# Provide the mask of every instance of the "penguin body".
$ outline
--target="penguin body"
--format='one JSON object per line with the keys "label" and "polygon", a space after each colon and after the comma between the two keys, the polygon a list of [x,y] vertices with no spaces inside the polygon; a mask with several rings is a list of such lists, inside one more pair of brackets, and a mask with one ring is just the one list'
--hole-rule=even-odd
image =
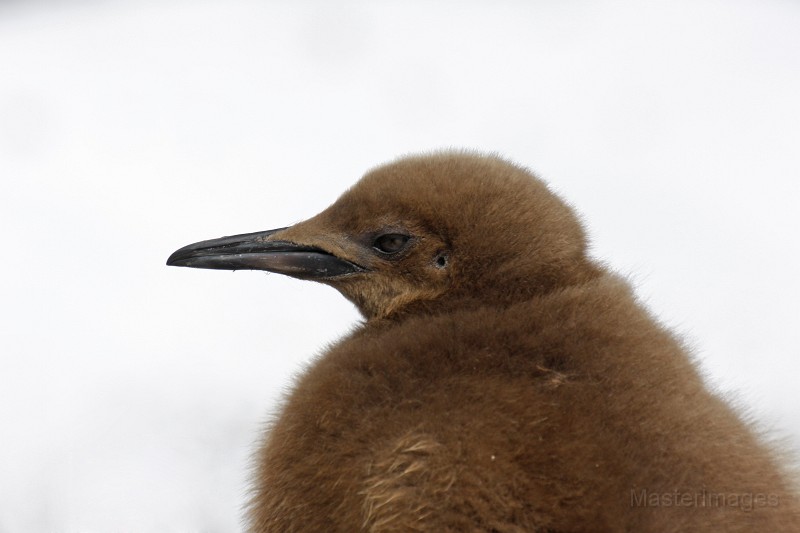
{"label": "penguin body", "polygon": [[790,481],[780,459],[726,403],[708,391],[679,339],[663,328],[636,300],[626,282],[588,259],[583,231],[571,209],[526,170],[495,157],[449,153],[403,159],[372,171],[327,210],[290,228],[207,241],[178,250],[168,263],[203,268],[257,268],[327,283],[359,307],[366,320],[314,361],[297,382],[269,430],[259,456],[250,518],[252,532],[336,532],[711,531],[800,531],[800,519]]}

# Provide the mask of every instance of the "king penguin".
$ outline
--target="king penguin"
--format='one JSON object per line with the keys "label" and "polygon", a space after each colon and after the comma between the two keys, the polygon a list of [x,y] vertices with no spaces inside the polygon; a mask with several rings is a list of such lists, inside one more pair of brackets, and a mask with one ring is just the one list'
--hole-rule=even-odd
{"label": "king penguin", "polygon": [[800,532],[800,515],[786,456],[775,451],[739,413],[707,388],[680,339],[660,325],[637,300],[627,282],[588,257],[584,231],[572,209],[527,170],[495,156],[448,152],[403,158],[373,170],[320,214],[290,227],[199,242],[177,250],[167,264],[198,268],[263,270],[331,285],[358,308],[365,320],[313,362],[297,380],[268,432],[258,454],[248,528],[254,533],[393,532]]}

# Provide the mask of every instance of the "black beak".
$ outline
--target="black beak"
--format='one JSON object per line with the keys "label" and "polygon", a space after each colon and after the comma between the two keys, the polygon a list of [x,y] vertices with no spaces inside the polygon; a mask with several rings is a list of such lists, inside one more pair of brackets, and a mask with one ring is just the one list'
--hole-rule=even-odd
{"label": "black beak", "polygon": [[179,249],[168,258],[167,265],[197,268],[235,270],[243,269],[268,271],[283,274],[301,279],[322,280],[365,271],[363,267],[340,258],[320,248],[292,243],[287,241],[274,241],[266,240],[269,236],[286,228],[245,234],[198,242]]}

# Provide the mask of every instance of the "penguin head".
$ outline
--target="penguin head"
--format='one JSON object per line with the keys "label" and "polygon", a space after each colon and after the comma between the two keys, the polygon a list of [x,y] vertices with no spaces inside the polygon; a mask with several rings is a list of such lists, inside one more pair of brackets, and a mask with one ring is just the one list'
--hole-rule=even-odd
{"label": "penguin head", "polygon": [[496,157],[461,153],[445,153],[404,158],[370,171],[332,205],[314,217],[290,227],[199,242],[180,249],[171,256],[166,264],[203,268],[267,270],[331,285],[356,305],[366,318],[391,317],[403,312],[428,311],[444,305],[467,305],[471,301],[507,303],[569,285],[593,274],[593,268],[586,256],[585,236],[574,212],[528,171]]}

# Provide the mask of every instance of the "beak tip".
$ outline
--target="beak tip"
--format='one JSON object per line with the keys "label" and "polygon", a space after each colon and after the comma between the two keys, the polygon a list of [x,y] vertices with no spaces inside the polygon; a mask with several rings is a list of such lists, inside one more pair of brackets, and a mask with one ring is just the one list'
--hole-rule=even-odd
{"label": "beak tip", "polygon": [[180,252],[184,249],[180,249],[172,253],[168,258],[166,262],[166,266],[182,266],[181,261]]}

